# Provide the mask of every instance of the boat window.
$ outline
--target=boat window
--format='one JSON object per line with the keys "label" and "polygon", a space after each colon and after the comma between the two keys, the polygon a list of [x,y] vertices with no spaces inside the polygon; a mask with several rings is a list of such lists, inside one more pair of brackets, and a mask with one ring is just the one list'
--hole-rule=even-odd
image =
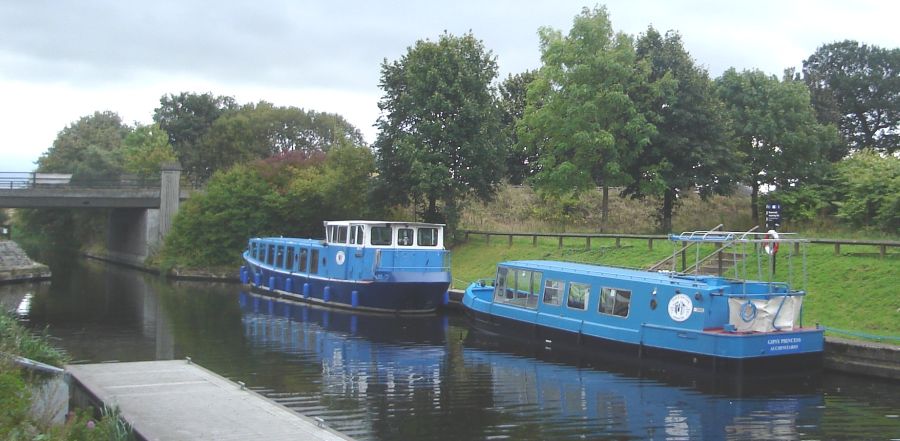
{"label": "boat window", "polygon": [[327,227],[326,238],[328,242],[334,242],[336,238],[335,235],[336,228],[334,225],[330,225],[328,226]]}
{"label": "boat window", "polygon": [[298,265],[298,271],[303,272],[305,272],[307,267],[307,256],[308,250],[304,248],[301,248],[299,252]]}
{"label": "boat window", "polygon": [[275,256],[275,245],[273,244],[269,244],[267,252],[267,257],[266,255],[268,265],[273,265]]}
{"label": "boat window", "polygon": [[527,298],[526,307],[533,309],[537,308],[538,299],[540,291],[540,282],[542,277],[542,273],[538,272],[531,272],[529,291],[528,300]]}
{"label": "boat window", "polygon": [[337,230],[338,231],[337,236],[337,238],[336,242],[339,243],[347,243],[348,230],[348,226],[339,226]]}
{"label": "boat window", "polygon": [[286,257],[286,261],[285,268],[292,271],[293,270],[294,260],[294,255],[295,251],[294,247],[288,247],[287,250]]}
{"label": "boat window", "polygon": [[560,305],[563,294],[563,282],[556,280],[547,279],[544,286],[543,303],[556,306]]}
{"label": "boat window", "polygon": [[437,246],[438,241],[437,234],[437,228],[419,228],[418,233],[417,244],[420,246]]}
{"label": "boat window", "polygon": [[370,241],[371,245],[391,245],[391,227],[375,227],[373,226],[370,231],[371,233],[371,237]]}
{"label": "boat window", "polygon": [[363,237],[363,227],[359,225],[350,227],[350,237],[349,244],[356,244],[360,245],[364,244]]}
{"label": "boat window", "polygon": [[249,244],[249,255],[254,258],[256,258],[257,248],[257,247],[256,243],[251,241]]}
{"label": "boat window", "polygon": [[495,295],[494,302],[503,302],[505,290],[506,289],[508,269],[504,267],[498,267],[498,270],[495,287]]}
{"label": "boat window", "polygon": [[601,293],[601,299],[599,307],[599,313],[614,315],[624,317],[628,316],[630,305],[631,291],[612,288],[602,288]]}
{"label": "boat window", "polygon": [[319,249],[312,249],[310,255],[310,274],[318,274],[318,265]]}
{"label": "boat window", "polygon": [[284,246],[277,246],[275,265],[277,267],[283,267],[284,259]]}
{"label": "boat window", "polygon": [[412,246],[413,242],[414,230],[410,228],[399,228],[397,231],[398,245],[403,246]]}
{"label": "boat window", "polygon": [[574,282],[570,282],[569,287],[569,291],[567,301],[567,306],[570,308],[584,310],[589,299],[590,285]]}

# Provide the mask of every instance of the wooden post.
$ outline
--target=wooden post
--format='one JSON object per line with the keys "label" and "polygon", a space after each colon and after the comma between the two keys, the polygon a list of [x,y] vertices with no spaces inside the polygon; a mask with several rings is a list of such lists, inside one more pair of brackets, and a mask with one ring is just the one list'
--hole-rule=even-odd
{"label": "wooden post", "polygon": [[585,237],[586,241],[586,249],[589,250],[591,249],[591,237],[589,236],[587,236]]}
{"label": "wooden post", "polygon": [[800,244],[799,242],[795,242],[794,245],[794,254],[800,254]]}
{"label": "wooden post", "polygon": [[718,253],[717,254],[717,264],[718,270],[717,275],[721,276],[723,272],[723,259],[722,252],[723,244],[718,242],[717,241],[716,245]]}
{"label": "wooden post", "polygon": [[563,236],[560,235],[558,238],[558,247],[561,248],[563,247]]}
{"label": "wooden post", "polygon": [[463,239],[467,242],[469,239],[469,231],[465,231],[465,239]]}
{"label": "wooden post", "polygon": [[490,243],[490,239],[491,235],[490,234],[486,234],[486,244],[489,245]]}
{"label": "wooden post", "polygon": [[537,243],[537,235],[534,235],[532,239],[532,246],[535,247],[536,247]]}
{"label": "wooden post", "polygon": [[880,258],[884,259],[886,256],[886,250],[887,246],[885,245],[881,245],[880,248]]}
{"label": "wooden post", "polygon": [[651,238],[649,239],[648,240],[648,248],[651,252],[653,249],[653,239]]}
{"label": "wooden post", "polygon": [[620,242],[621,237],[616,237],[615,240],[615,244],[616,248],[620,248],[621,247]]}
{"label": "wooden post", "polygon": [[836,255],[840,255],[840,243],[835,243],[834,246],[834,254]]}
{"label": "wooden post", "polygon": [[513,234],[509,234],[508,239],[508,246],[511,247],[512,247],[513,239]]}

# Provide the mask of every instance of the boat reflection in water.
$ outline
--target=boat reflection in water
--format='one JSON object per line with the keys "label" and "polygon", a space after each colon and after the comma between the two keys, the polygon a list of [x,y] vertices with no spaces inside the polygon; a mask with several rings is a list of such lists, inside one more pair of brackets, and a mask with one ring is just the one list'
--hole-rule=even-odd
{"label": "boat reflection in water", "polygon": [[465,319],[440,315],[417,317],[376,316],[324,309],[241,292],[244,332],[252,346],[290,353],[302,353],[320,365],[318,396],[301,399],[293,395],[289,400],[306,402],[304,406],[288,406],[313,416],[322,416],[331,426],[359,439],[563,439],[630,438],[677,439],[708,439],[737,438],[794,439],[802,436],[801,428],[817,427],[823,401],[821,395],[808,394],[816,377],[785,379],[728,377],[679,365],[636,359],[615,360],[583,359],[574,354],[561,354],[468,329]]}

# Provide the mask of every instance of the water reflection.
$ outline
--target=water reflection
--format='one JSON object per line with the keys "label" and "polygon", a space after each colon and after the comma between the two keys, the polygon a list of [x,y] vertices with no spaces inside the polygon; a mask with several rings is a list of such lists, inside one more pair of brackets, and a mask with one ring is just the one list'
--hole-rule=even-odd
{"label": "water reflection", "polygon": [[169,359],[189,356],[212,371],[242,382],[292,409],[327,420],[328,424],[358,439],[388,440],[419,439],[450,440],[517,439],[843,439],[900,438],[900,385],[832,374],[821,377],[741,379],[675,365],[616,357],[601,358],[554,352],[479,332],[462,316],[452,314],[412,318],[362,315],[319,309],[242,292],[235,285],[194,282],[172,283],[147,274],[94,263],[80,263],[69,270],[54,268],[53,284],[7,286],[0,290],[0,301],[9,312],[20,307],[30,293],[26,317],[37,330],[46,328],[76,360],[88,361]]}
{"label": "water reflection", "polygon": [[[377,432],[375,423],[415,415],[438,423],[456,409],[443,409],[444,395],[482,391],[480,409],[487,415],[480,433],[473,433],[473,438],[512,439],[546,439],[624,437],[678,439],[717,438],[730,434],[740,437],[796,439],[799,420],[814,424],[815,416],[806,411],[822,404],[821,396],[803,395],[773,399],[746,399],[736,403],[733,396],[709,396],[690,388],[669,385],[654,379],[560,363],[554,363],[483,348],[492,337],[458,328],[452,330],[446,317],[431,317],[399,320],[394,317],[367,316],[327,310],[241,293],[244,332],[253,344],[270,350],[306,354],[321,365],[322,394],[330,401],[340,397],[356,402],[374,401],[371,395],[391,397],[391,405],[372,413],[358,406],[350,419],[345,413],[335,426],[359,434]],[[447,387],[444,380],[458,376],[468,380],[462,390]],[[322,409],[311,409],[330,421],[334,415]],[[441,432],[426,433],[429,438],[442,439]],[[391,435],[427,435],[399,432]],[[446,439],[460,439],[458,433]],[[455,341],[453,335],[465,339]]]}

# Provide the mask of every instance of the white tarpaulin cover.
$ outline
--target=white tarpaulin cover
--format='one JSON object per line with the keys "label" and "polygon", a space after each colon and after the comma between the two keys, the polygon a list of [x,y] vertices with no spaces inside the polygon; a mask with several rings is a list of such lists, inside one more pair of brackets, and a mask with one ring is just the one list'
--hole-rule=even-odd
{"label": "white tarpaulin cover", "polygon": [[[802,302],[802,296],[777,296],[767,300],[761,299],[729,298],[729,323],[735,326],[736,330],[742,332],[750,331],[761,332],[767,332],[774,331],[776,326],[781,330],[790,330],[798,323]],[[778,313],[777,320],[773,323],[776,313]],[[748,302],[752,303],[755,308],[751,307]]]}

